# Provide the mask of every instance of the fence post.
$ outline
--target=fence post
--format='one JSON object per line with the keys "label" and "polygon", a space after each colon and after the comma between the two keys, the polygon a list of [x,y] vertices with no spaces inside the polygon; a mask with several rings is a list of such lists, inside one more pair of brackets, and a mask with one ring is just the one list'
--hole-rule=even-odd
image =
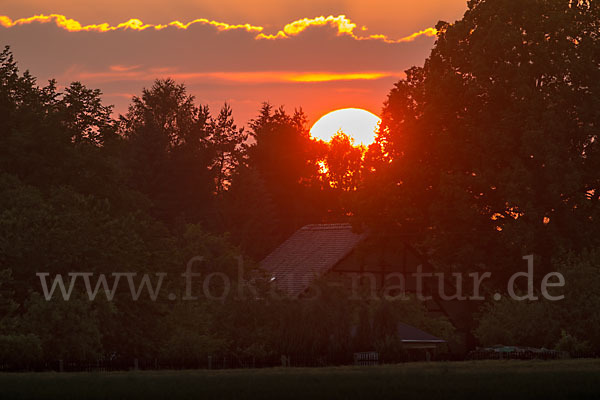
{"label": "fence post", "polygon": [[60,360],[59,361],[59,372],[62,372],[60,373],[64,372],[64,363],[62,359]]}
{"label": "fence post", "polygon": [[212,369],[212,356],[210,355],[208,355],[208,368],[209,370]]}
{"label": "fence post", "polygon": [[133,368],[136,372],[137,371],[139,367],[139,363],[137,358],[134,358],[134,364]]}

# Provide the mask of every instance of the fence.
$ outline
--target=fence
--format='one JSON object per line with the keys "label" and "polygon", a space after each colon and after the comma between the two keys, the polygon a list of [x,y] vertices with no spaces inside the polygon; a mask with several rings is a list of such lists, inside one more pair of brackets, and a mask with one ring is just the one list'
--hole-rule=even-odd
{"label": "fence", "polygon": [[364,366],[377,365],[379,364],[379,353],[375,352],[362,352],[358,353],[354,353],[354,365]]}
{"label": "fence", "polygon": [[[57,360],[49,361],[32,362],[20,365],[7,364],[0,361],[0,372],[46,371],[67,372],[99,372],[149,370],[168,370],[201,369],[212,370],[281,367],[318,367],[348,365],[360,365],[364,366],[404,362],[425,361],[421,358],[416,358],[410,354],[386,359],[376,352],[365,352],[361,353],[349,354],[345,357],[332,357],[297,354],[263,358],[249,357],[240,357],[229,355],[211,355],[193,360],[169,360],[154,358],[134,358],[102,359],[94,361]],[[543,359],[548,360],[566,358],[600,358],[600,353],[584,353],[566,354],[551,350],[534,352],[525,350],[520,350],[509,352],[502,352],[486,349],[478,349],[467,354],[466,360],[513,359],[525,360],[534,359]],[[436,355],[433,360],[458,361],[466,358],[446,355]]]}
{"label": "fence", "polygon": [[467,360],[534,360],[532,359],[546,360],[585,358],[600,358],[600,354],[595,352],[580,352],[570,353],[547,349],[516,349],[507,351],[500,349],[488,349],[479,349],[472,351],[467,354]]}
{"label": "fence", "polygon": [[258,358],[254,357],[240,357],[229,355],[213,355],[191,360],[169,360],[154,358],[134,358],[102,359],[94,361],[82,361],[60,360],[33,362],[17,365],[0,362],[0,372],[38,371],[77,372],[103,372],[137,370],[151,370],[172,369],[176,370],[191,369],[204,369],[211,370],[280,367],[319,367],[337,365],[352,364],[351,360],[332,360],[325,357],[319,357],[299,354],[301,355],[285,355],[277,357]]}

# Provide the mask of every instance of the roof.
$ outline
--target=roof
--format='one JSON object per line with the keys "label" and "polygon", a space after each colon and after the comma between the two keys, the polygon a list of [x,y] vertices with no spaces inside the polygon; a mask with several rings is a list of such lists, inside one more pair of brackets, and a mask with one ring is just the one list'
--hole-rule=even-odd
{"label": "roof", "polygon": [[324,274],[351,252],[358,243],[364,239],[367,235],[354,233],[350,224],[345,223],[341,224],[313,224],[302,227],[264,259],[260,263],[262,269],[270,273],[278,288],[286,292],[293,297],[298,296],[306,290],[314,279]]}
{"label": "roof", "polygon": [[[396,330],[398,337],[403,344],[420,345],[429,345],[445,343],[446,341],[426,332],[419,329],[413,326],[400,322],[398,322],[397,325],[397,330]],[[357,334],[358,326],[354,325],[352,328],[352,336],[355,336]]]}
{"label": "roof", "polygon": [[403,343],[444,343],[445,340],[436,337],[413,326],[398,322],[398,334],[400,338]]}

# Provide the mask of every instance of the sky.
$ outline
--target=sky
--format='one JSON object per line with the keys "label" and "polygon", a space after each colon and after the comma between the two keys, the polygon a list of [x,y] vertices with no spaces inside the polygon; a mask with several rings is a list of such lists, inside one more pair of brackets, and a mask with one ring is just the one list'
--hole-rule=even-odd
{"label": "sky", "polygon": [[434,25],[440,20],[451,22],[461,18],[466,8],[466,0],[296,0],[173,0],[169,1],[143,0],[0,0],[0,44],[10,46],[22,70],[28,69],[42,83],[55,77],[60,87],[79,80],[88,87],[102,89],[105,104],[115,104],[115,114],[124,113],[133,96],[150,87],[154,79],[170,77],[185,85],[200,105],[208,104],[215,115],[225,101],[231,105],[238,125],[244,125],[257,114],[262,103],[266,101],[277,107],[283,105],[289,111],[302,107],[312,123],[331,110],[348,107],[363,108],[378,115],[392,85],[404,76],[404,70],[414,65],[422,65],[434,44],[435,36]]}

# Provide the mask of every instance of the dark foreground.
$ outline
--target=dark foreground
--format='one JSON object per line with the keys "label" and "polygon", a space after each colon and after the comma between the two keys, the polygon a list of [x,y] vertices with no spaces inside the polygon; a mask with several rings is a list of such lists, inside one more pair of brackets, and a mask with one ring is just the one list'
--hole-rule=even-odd
{"label": "dark foreground", "polygon": [[416,363],[371,367],[298,368],[280,369],[206,371],[202,370],[178,371],[98,373],[0,373],[0,394],[3,399],[202,399],[350,399],[358,398],[379,399],[562,399],[600,399],[600,360],[524,361],[507,361],[484,361]]}

